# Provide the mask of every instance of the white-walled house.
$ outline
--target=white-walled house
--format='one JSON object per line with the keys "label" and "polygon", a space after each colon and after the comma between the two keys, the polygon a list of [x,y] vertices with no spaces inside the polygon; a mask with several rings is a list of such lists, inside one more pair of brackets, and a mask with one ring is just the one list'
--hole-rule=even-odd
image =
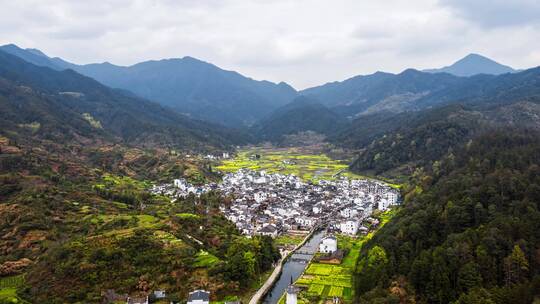
{"label": "white-walled house", "polygon": [[272,224],[268,224],[270,225],[267,225],[258,230],[258,234],[272,237],[273,238],[277,237],[278,233],[278,230],[276,226]]}
{"label": "white-walled house", "polygon": [[359,225],[357,221],[351,220],[350,220],[340,223],[340,229],[341,233],[346,234],[352,235],[356,235],[358,231]]}
{"label": "white-walled house", "polygon": [[298,224],[302,226],[308,227],[312,227],[315,223],[315,219],[308,217],[299,217],[295,219]]}
{"label": "white-walled house", "polygon": [[299,292],[300,291],[299,288],[293,285],[289,285],[286,291],[286,304],[297,304],[298,302],[297,295]]}
{"label": "white-walled house", "polygon": [[267,199],[267,193],[262,191],[261,191],[254,193],[254,200],[258,203],[260,203]]}
{"label": "white-walled house", "polygon": [[332,253],[336,251],[337,251],[337,239],[333,236],[329,235],[331,236],[328,236],[324,237],[319,245],[319,252],[324,253]]}
{"label": "white-walled house", "polygon": [[340,212],[340,214],[342,217],[349,218],[356,216],[358,214],[357,210],[348,207],[343,209]]}
{"label": "white-walled house", "polygon": [[390,205],[392,205],[396,204],[399,196],[398,192],[396,190],[392,190],[387,192],[386,198],[388,201]]}

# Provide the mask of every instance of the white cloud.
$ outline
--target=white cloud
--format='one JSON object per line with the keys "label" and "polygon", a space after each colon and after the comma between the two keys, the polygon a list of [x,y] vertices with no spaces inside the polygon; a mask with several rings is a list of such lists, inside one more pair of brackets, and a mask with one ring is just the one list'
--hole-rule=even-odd
{"label": "white cloud", "polygon": [[531,23],[540,23],[540,1],[536,0],[473,0],[441,0],[441,4],[451,8],[460,16],[482,26],[487,28],[512,26],[521,25],[527,25]]}
{"label": "white cloud", "polygon": [[[507,1],[495,0],[495,6],[486,0],[476,1],[425,0],[409,1],[398,0],[378,1],[337,0],[332,2],[321,0],[253,0],[249,1],[231,0],[161,0],[104,0],[100,1],[68,0],[36,1],[26,0],[16,1],[0,0],[0,43],[15,43],[23,47],[36,47],[50,55],[78,63],[101,62],[105,61],[125,65],[151,59],[192,56],[257,79],[289,82],[297,89],[380,70],[398,72],[408,67],[425,68],[446,65],[471,52],[484,54],[502,62],[519,68],[537,65],[540,61],[540,40],[536,38],[539,29],[536,0],[521,0],[509,6]],[[480,14],[472,3],[482,3],[492,11]],[[511,10],[510,16],[503,15],[505,11]]]}

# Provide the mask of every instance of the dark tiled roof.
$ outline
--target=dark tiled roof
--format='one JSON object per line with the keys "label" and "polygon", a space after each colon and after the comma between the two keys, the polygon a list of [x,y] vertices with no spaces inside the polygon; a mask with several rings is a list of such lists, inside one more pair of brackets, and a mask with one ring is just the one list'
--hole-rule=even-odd
{"label": "dark tiled roof", "polygon": [[210,293],[206,291],[202,290],[195,290],[189,294],[188,301],[201,300],[205,301],[209,301],[210,297]]}
{"label": "dark tiled roof", "polygon": [[142,298],[130,298],[132,297],[128,298],[128,304],[134,304],[147,303],[147,299],[146,297]]}
{"label": "dark tiled roof", "polygon": [[276,228],[275,227],[271,225],[268,225],[260,229],[260,232],[265,232],[272,233],[276,231]]}

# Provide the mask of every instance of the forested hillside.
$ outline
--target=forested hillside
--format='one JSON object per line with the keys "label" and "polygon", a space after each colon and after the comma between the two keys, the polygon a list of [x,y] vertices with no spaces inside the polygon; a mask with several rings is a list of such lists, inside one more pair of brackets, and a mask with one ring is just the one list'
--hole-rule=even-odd
{"label": "forested hillside", "polygon": [[346,118],[341,117],[324,106],[316,100],[304,96],[300,96],[290,103],[274,111],[251,128],[251,131],[258,140],[263,141],[269,141],[279,144],[283,142],[284,136],[301,132],[310,131],[326,135],[332,135],[347,126],[349,122]]}
{"label": "forested hillside", "polygon": [[103,212],[99,215],[88,214],[82,218],[76,229],[77,234],[69,240],[49,249],[30,270],[26,276],[28,287],[24,295],[36,302],[59,303],[73,302],[98,303],[102,300],[102,291],[112,289],[119,293],[144,294],[156,289],[165,289],[176,300],[185,299],[190,291],[199,288],[210,290],[215,298],[241,294],[261,273],[268,270],[280,256],[270,237],[257,237],[250,239],[241,236],[234,225],[222,216],[217,208],[225,202],[219,195],[211,194],[198,199],[192,196],[174,205],[160,197],[150,197],[145,200],[147,206],[143,213],[113,212]]}
{"label": "forested hillside", "polygon": [[0,236],[0,276],[3,282],[13,282],[14,288],[2,289],[1,300],[20,303],[100,303],[106,290],[111,289],[119,294],[144,295],[153,289],[165,288],[172,299],[186,299],[188,291],[199,288],[211,290],[214,297],[236,298],[250,292],[253,280],[269,269],[279,254],[270,238],[248,239],[240,235],[236,228],[220,214],[217,206],[229,203],[227,199],[215,193],[199,198],[192,196],[172,203],[170,199],[148,192],[152,182],[166,182],[182,177],[195,184],[216,181],[219,177],[198,153],[230,150],[233,143],[242,143],[243,137],[236,132],[186,117],[156,104],[104,86],[91,79],[71,71],[58,71],[36,66],[0,51]]}
{"label": "forested hillside", "polygon": [[330,139],[334,144],[357,150],[358,156],[351,166],[352,170],[394,177],[412,174],[417,166],[430,166],[442,157],[453,152],[454,148],[465,143],[474,136],[481,133],[490,128],[526,127],[533,129],[540,129],[540,104],[535,96],[516,102],[486,104],[482,103],[474,104],[469,103],[459,104],[453,104],[423,111],[394,114],[388,113],[379,113],[363,116],[352,122],[350,126]]}
{"label": "forested hillside", "polygon": [[462,145],[456,146],[454,151],[430,167],[418,167],[405,190],[405,202],[396,217],[380,230],[362,249],[365,258],[360,261],[357,277],[357,289],[362,295],[359,301],[368,303],[531,303],[540,290],[540,225],[540,136],[537,132],[520,129],[502,130],[493,130]]}

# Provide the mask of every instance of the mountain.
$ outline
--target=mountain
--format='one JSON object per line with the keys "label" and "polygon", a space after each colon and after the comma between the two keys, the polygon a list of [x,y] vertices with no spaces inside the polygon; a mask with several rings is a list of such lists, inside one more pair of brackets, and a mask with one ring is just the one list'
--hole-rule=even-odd
{"label": "mountain", "polygon": [[396,215],[362,246],[356,277],[356,293],[360,296],[356,303],[513,303],[526,304],[538,301],[540,286],[540,260],[537,255],[540,236],[540,207],[537,198],[540,193],[540,171],[538,166],[540,151],[540,133],[521,129],[490,130],[463,144],[454,146],[451,154],[440,159],[435,165],[418,168],[402,190],[404,197],[403,206],[397,210]]}
{"label": "mountain", "polygon": [[459,78],[452,86],[427,95],[415,101],[413,111],[395,112],[385,110],[364,114],[353,120],[349,126],[329,138],[332,143],[359,151],[358,157],[350,167],[356,171],[370,171],[376,174],[394,175],[412,174],[411,170],[421,165],[431,165],[454,147],[467,141],[488,128],[522,127],[540,130],[540,68],[533,68],[522,72],[499,75],[479,75],[466,78]]}
{"label": "mountain", "polygon": [[[149,191],[153,184],[169,183],[174,179],[183,178],[196,185],[218,181],[219,176],[212,169],[213,163],[200,156],[201,153],[229,149],[234,145],[245,143],[242,134],[179,114],[158,104],[106,86],[72,70],[57,70],[35,65],[0,50],[0,215],[0,303],[101,303],[112,295],[145,296],[138,286],[164,286],[171,301],[185,302],[189,292],[205,284],[215,298],[250,296],[252,281],[258,281],[260,274],[269,272],[281,255],[270,237],[246,238],[219,210],[227,201],[217,192],[172,199]],[[254,267],[246,268],[249,259],[237,257],[253,257]],[[108,273],[108,280],[97,279]]]}
{"label": "mountain", "polygon": [[521,72],[492,75],[483,74],[469,77],[460,77],[445,73],[428,73],[410,69],[398,74],[392,74],[379,72],[371,75],[363,76],[357,76],[341,82],[330,83],[325,85],[304,90],[299,93],[317,99],[337,113],[354,117],[381,112],[382,113],[396,113],[421,110],[447,104],[463,102],[473,103],[478,102],[503,102],[539,94],[539,68],[532,68]]}
{"label": "mountain", "polygon": [[189,57],[142,62],[131,66],[119,66],[107,63],[80,65],[70,63],[58,58],[49,58],[39,51],[19,48],[13,45],[1,46],[0,49],[20,57],[29,62],[59,70],[71,69],[96,80],[110,87],[128,90],[144,98],[152,100],[176,110],[181,113],[185,113],[197,118],[232,126],[250,125],[275,109],[293,100],[297,93],[295,89],[283,82],[278,84],[267,81],[258,81],[244,76],[236,72],[224,70],[212,64]]}
{"label": "mountain", "polygon": [[346,126],[348,122],[346,118],[341,117],[322,105],[318,101],[308,97],[300,96],[290,103],[274,111],[251,128],[257,138],[263,141],[267,141],[278,142],[282,141],[284,136],[306,131],[313,131],[320,134],[329,135]]}
{"label": "mountain", "polygon": [[301,91],[300,94],[315,98],[319,100],[325,105],[339,113],[346,114],[352,117],[362,114],[384,111],[397,112],[409,110],[414,104],[418,100],[434,92],[450,87],[460,81],[459,77],[447,74],[433,74],[425,73],[412,69],[408,69],[399,74],[395,74],[379,72],[370,75],[362,76],[356,76],[341,82],[330,83]]}
{"label": "mountain", "polygon": [[466,77],[480,74],[501,75],[499,74],[512,73],[516,71],[509,66],[503,65],[495,61],[481,55],[472,53],[468,55],[452,64],[452,65],[437,69],[427,69],[423,72],[434,73],[447,73],[452,74],[458,76],[462,76]]}
{"label": "mountain", "polygon": [[500,105],[478,106],[474,107],[461,104],[454,104],[416,112],[395,114],[387,113],[380,113],[364,116],[352,122],[350,126],[336,135],[330,138],[331,143],[360,151],[351,166],[352,170],[359,172],[371,172],[376,175],[399,176],[412,174],[416,168],[423,166],[431,166],[435,162],[452,151],[455,147],[465,143],[475,136],[492,128],[512,128],[519,127],[540,130],[540,99],[533,99]]}
{"label": "mountain", "polygon": [[[174,147],[189,150],[225,149],[231,145],[241,143],[243,139],[238,133],[181,115],[152,102],[125,94],[121,91],[109,88],[88,77],[79,74],[71,70],[58,71],[45,67],[37,66],[0,50],[0,122],[3,133],[9,132],[11,137],[35,138],[46,138],[62,142],[83,138],[113,142],[122,142],[129,145],[156,146],[156,145]],[[30,128],[32,136],[26,136]]]}

